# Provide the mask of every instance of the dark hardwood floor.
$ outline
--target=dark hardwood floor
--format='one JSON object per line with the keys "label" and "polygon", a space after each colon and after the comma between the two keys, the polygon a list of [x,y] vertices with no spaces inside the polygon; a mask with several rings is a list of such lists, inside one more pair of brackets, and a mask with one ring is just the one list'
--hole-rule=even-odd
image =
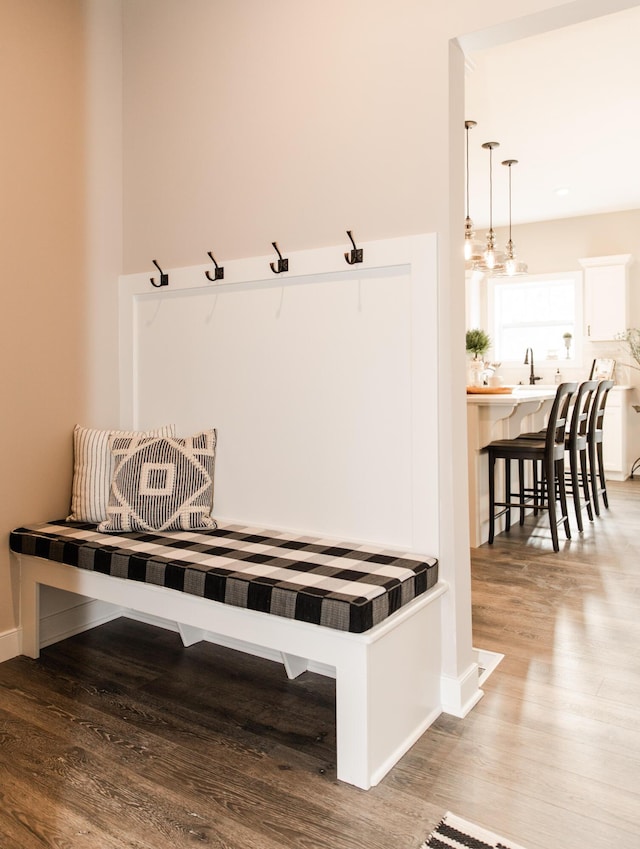
{"label": "dark hardwood floor", "polygon": [[442,716],[376,789],[364,792],[335,781],[334,681],[309,673],[290,683],[280,665],[207,644],[183,648],[177,635],[123,618],[45,649],[39,661],[19,658],[0,664],[0,849],[85,849],[162,849],[203,846],[231,849],[416,849],[447,809],[533,849],[638,849],[640,836],[640,481],[610,485],[611,509],[554,554],[544,520],[472,552],[475,646],[506,655],[484,686],[485,696],[465,720]]}

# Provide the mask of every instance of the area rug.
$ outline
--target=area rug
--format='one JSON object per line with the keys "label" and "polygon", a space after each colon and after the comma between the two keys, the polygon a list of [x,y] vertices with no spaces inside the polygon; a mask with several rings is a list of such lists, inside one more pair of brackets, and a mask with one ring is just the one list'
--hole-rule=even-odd
{"label": "area rug", "polygon": [[479,826],[469,822],[447,811],[441,822],[422,845],[420,849],[524,849],[512,841],[503,838]]}

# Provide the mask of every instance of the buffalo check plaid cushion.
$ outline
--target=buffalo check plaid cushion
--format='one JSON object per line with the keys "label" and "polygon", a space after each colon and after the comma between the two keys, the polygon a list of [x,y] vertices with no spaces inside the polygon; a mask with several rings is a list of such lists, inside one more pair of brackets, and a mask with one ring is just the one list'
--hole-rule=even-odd
{"label": "buffalo check plaid cushion", "polygon": [[17,528],[10,535],[10,547],[15,552],[39,557],[121,578],[150,583],[220,602],[354,633],[365,632],[435,585],[438,579],[438,563],[435,558],[402,553],[369,546],[356,546],[319,538],[256,529],[234,524],[211,530],[106,534],[98,533],[94,524],[57,522]]}

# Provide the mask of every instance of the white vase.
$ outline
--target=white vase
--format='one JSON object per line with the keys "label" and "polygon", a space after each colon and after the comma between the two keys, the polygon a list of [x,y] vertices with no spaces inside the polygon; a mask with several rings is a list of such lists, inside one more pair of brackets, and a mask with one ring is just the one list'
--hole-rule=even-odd
{"label": "white vase", "polygon": [[481,386],[483,384],[482,375],[485,369],[483,359],[475,359],[469,360],[467,384],[473,387]]}

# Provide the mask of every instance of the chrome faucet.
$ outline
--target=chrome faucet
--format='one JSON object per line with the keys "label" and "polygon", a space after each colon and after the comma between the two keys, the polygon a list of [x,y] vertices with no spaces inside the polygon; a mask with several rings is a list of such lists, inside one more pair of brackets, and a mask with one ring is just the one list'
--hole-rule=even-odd
{"label": "chrome faucet", "polygon": [[536,381],[542,380],[540,376],[535,376],[534,364],[534,360],[533,349],[530,347],[526,349],[524,364],[526,365],[530,365],[529,385],[535,385]]}

